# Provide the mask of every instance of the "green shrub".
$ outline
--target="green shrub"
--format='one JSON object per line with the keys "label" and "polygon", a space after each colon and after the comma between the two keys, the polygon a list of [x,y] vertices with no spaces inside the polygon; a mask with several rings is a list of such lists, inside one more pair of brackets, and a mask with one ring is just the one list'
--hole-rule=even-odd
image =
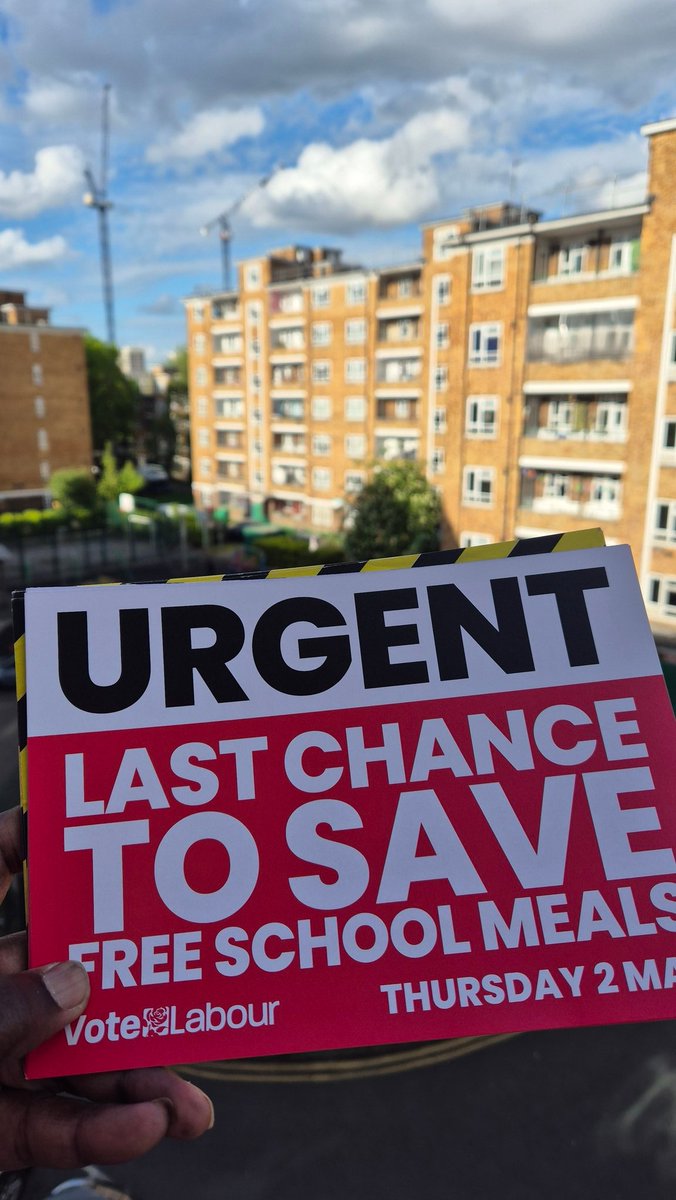
{"label": "green shrub", "polygon": [[88,470],[79,468],[63,468],[53,473],[50,482],[50,491],[54,500],[66,510],[83,509],[91,512],[97,507],[97,488],[95,479]]}
{"label": "green shrub", "polygon": [[287,569],[300,566],[319,565],[343,561],[344,557],[342,547],[337,541],[328,539],[320,545],[317,550],[310,550],[307,540],[293,535],[284,534],[276,535],[256,539],[256,547],[263,552],[268,569]]}

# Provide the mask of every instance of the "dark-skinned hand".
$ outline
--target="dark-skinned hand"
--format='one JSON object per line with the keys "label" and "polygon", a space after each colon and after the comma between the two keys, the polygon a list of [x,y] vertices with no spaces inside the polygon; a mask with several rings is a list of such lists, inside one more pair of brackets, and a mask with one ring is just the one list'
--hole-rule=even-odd
{"label": "dark-skinned hand", "polygon": [[[22,1056],[79,1017],[87,1005],[90,988],[87,972],[78,962],[62,962],[27,971],[25,933],[0,937],[0,1171],[34,1166],[68,1168],[94,1163],[113,1164],[137,1158],[166,1138],[194,1139],[213,1126],[213,1109],[209,1099],[198,1087],[160,1067],[27,1083],[22,1074]],[[21,869],[19,809],[0,814],[0,902],[5,898],[13,876]]]}

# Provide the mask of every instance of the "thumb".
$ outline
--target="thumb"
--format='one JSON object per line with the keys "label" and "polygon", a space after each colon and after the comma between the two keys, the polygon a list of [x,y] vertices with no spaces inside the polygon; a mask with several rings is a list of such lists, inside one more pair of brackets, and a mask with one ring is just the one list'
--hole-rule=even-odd
{"label": "thumb", "polygon": [[0,1059],[8,1057],[17,1058],[55,1034],[82,1012],[89,998],[90,988],[87,973],[79,962],[61,962],[0,979]]}

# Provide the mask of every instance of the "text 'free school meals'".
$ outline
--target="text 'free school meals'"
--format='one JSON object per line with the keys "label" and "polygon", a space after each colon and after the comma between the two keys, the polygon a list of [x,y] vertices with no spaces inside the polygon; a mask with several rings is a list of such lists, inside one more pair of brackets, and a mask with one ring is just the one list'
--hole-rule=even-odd
{"label": "text 'free school meals'", "polygon": [[29,1058],[33,1076],[671,1016],[676,978],[675,725],[627,547],[597,548],[475,562],[273,579],[28,590],[25,596],[27,694],[30,958],[34,964],[76,957],[91,974],[92,999],[84,1015]]}

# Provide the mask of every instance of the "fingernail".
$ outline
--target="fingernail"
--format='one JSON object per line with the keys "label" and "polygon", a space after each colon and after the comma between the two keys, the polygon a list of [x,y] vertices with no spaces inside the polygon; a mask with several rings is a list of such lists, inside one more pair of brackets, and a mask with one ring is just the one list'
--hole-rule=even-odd
{"label": "fingernail", "polygon": [[89,981],[85,970],[78,962],[59,962],[42,969],[42,976],[44,984],[57,1005],[64,1011],[79,1007],[86,1002],[89,994]]}
{"label": "fingernail", "polygon": [[213,1103],[209,1095],[196,1085],[190,1082],[190,1087],[206,1102],[209,1108],[210,1116],[207,1128],[209,1130],[213,1128],[215,1123],[215,1112]]}

